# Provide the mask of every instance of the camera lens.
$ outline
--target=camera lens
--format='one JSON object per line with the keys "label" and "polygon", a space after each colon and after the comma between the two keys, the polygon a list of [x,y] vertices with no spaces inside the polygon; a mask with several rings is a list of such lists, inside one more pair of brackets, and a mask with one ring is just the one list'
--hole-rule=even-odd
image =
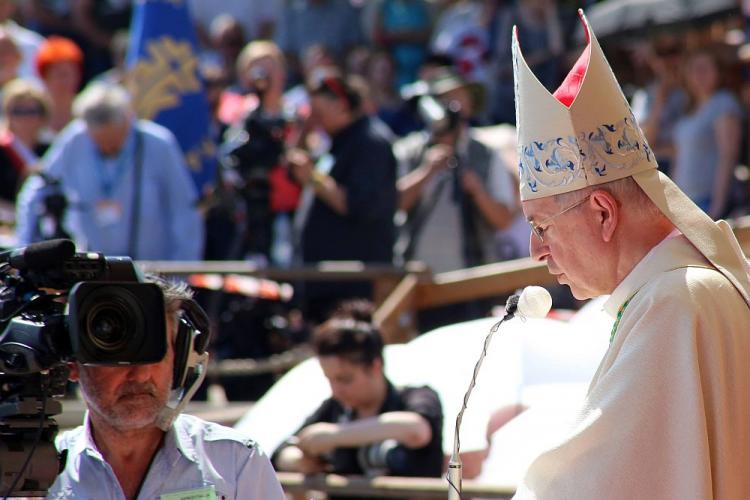
{"label": "camera lens", "polygon": [[67,308],[72,357],[82,364],[114,365],[154,363],[162,360],[166,352],[166,329],[164,299],[160,287],[154,283],[85,281],[76,284],[71,288]]}
{"label": "camera lens", "polygon": [[128,290],[122,287],[110,286],[100,286],[87,295],[85,300],[81,307],[80,323],[83,335],[82,342],[87,345],[87,349],[102,361],[119,358],[127,353],[139,348],[143,342],[145,329],[143,312],[137,298]]}
{"label": "camera lens", "polygon": [[109,352],[118,350],[124,347],[133,333],[134,327],[128,316],[128,305],[118,297],[114,297],[111,301],[95,305],[91,310],[86,318],[86,329],[89,333],[92,344],[97,348]]}

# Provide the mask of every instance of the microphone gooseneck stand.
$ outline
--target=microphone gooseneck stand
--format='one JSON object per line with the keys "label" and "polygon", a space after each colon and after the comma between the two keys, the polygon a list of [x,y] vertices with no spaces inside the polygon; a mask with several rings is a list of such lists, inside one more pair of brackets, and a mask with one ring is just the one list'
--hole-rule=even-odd
{"label": "microphone gooseneck stand", "polygon": [[470,383],[464,397],[462,406],[456,417],[453,448],[447,469],[447,479],[449,487],[448,492],[448,500],[461,500],[462,474],[462,463],[459,455],[460,443],[459,431],[464,412],[468,405],[468,400],[475,385],[477,377],[483,361],[486,356],[491,338],[503,322],[514,317],[518,307],[519,299],[519,295],[515,294],[508,299],[506,306],[505,315],[498,322],[494,324],[485,338],[481,354],[475,365]]}
{"label": "microphone gooseneck stand", "polygon": [[456,418],[453,450],[448,465],[447,480],[449,485],[448,500],[461,500],[462,465],[459,454],[460,446],[460,440],[459,433],[463,415],[468,405],[468,401],[475,384],[482,363],[487,353],[491,338],[503,322],[514,317],[518,313],[521,317],[530,318],[544,318],[550,310],[552,303],[551,296],[547,290],[538,286],[528,286],[520,294],[516,294],[510,297],[506,304],[505,314],[502,319],[493,325],[485,339],[482,351],[474,369],[470,384],[465,394],[462,406]]}

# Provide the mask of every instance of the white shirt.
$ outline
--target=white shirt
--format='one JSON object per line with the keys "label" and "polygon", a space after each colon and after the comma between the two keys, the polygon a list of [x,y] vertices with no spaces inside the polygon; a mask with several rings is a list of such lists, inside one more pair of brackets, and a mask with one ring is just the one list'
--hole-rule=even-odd
{"label": "white shirt", "polygon": [[[268,458],[253,441],[238,431],[188,415],[179,415],[164,439],[163,445],[157,452],[147,473],[137,499],[158,499],[162,494],[197,492],[213,488],[217,499],[257,500],[284,500],[284,494]],[[48,492],[47,499],[104,500],[125,500],[124,495],[112,469],[102,456],[92,438],[89,418],[87,413],[84,425],[58,436],[56,445],[58,450],[68,449],[68,454],[65,468]]]}

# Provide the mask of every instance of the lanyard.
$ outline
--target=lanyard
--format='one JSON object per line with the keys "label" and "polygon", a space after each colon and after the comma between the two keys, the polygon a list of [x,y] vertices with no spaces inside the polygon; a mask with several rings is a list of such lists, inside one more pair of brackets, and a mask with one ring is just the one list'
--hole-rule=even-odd
{"label": "lanyard", "polygon": [[[131,141],[129,135],[125,143],[114,159],[108,161],[100,152],[94,144],[96,163],[96,171],[99,182],[101,192],[104,198],[108,199],[112,198],[116,187],[126,172],[128,168],[131,155]],[[113,160],[115,162],[114,169],[111,164]]]}

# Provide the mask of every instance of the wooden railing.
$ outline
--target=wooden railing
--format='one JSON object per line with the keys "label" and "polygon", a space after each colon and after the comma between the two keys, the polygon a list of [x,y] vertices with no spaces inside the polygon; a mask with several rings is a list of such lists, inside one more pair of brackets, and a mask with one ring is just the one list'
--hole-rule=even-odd
{"label": "wooden railing", "polygon": [[[343,495],[367,499],[384,498],[437,499],[445,499],[448,492],[448,485],[446,480],[442,478],[428,478],[396,477],[382,476],[370,478],[360,476],[318,475],[306,476],[302,474],[279,472],[277,475],[285,491],[292,493],[297,492],[322,491],[330,495]],[[468,479],[462,482],[462,498],[471,498],[475,497],[499,499],[507,499],[512,497],[514,493],[514,487],[509,485],[497,485],[483,484]]]}
{"label": "wooden railing", "polygon": [[286,268],[275,268],[261,267],[249,262],[241,261],[138,261],[140,268],[147,272],[156,272],[169,275],[184,276],[199,274],[240,275],[268,279],[279,282],[297,283],[306,281],[317,282],[369,281],[373,283],[373,301],[377,304],[382,303],[406,275],[425,276],[430,274],[429,270],[422,262],[409,262],[403,268],[385,264],[367,264],[357,261],[324,261],[314,265]]}

